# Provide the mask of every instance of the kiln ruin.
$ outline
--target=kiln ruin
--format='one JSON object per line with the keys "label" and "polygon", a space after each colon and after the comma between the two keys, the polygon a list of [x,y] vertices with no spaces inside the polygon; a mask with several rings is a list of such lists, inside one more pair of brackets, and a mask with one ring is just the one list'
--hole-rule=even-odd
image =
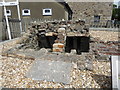
{"label": "kiln ruin", "polygon": [[23,35],[21,42],[23,44],[23,48],[30,48],[38,50],[42,48],[47,48],[51,49],[52,52],[66,52],[70,53],[71,51],[71,50],[75,49],[77,54],[81,54],[81,52],[89,52],[89,43],[90,39],[89,32],[89,26],[85,24],[85,21],[81,20],[76,20],[75,22],[71,21],[67,21],[61,20],[63,21],[54,21],[46,22],[36,23],[32,23],[32,24],[28,29],[26,33],[24,34]]}
{"label": "kiln ruin", "polygon": [[[107,62],[109,61],[109,55],[105,55],[103,54],[104,52],[108,53],[108,51],[106,51],[106,48],[110,50],[108,46],[111,46],[107,44],[112,44],[113,48],[112,49],[113,51],[115,44],[115,42],[105,42],[101,40],[92,37],[89,33],[89,25],[84,22],[86,21],[82,20],[70,21],[60,20],[62,21],[56,21],[36,22],[32,22],[31,24],[26,32],[22,34],[22,37],[20,37],[14,41],[15,45],[12,45],[12,47],[6,50],[3,49],[2,54],[2,56],[6,56],[16,58],[27,61],[31,60],[33,62],[30,69],[25,73],[25,77],[30,78],[33,80],[44,80],[49,81],[66,84],[70,84],[71,82],[71,70],[76,69],[74,70],[78,69],[81,71],[90,71],[92,72],[94,68],[93,66],[95,60],[101,61],[104,60]],[[3,44],[3,48],[4,48],[9,45],[7,45]],[[9,42],[13,43],[12,41]],[[116,45],[118,45],[117,42]],[[105,49],[103,47],[104,45]],[[102,51],[99,50],[102,49]],[[116,50],[115,53],[117,53]]]}

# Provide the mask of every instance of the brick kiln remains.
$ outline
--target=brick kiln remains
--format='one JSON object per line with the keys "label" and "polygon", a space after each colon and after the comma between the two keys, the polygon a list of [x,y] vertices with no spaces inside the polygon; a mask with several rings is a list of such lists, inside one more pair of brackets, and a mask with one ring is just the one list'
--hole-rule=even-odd
{"label": "brick kiln remains", "polygon": [[71,50],[75,49],[77,54],[81,54],[81,52],[88,52],[89,50],[89,43],[90,39],[89,32],[89,28],[87,24],[84,23],[86,22],[82,20],[78,20],[74,22],[72,21],[67,21],[61,20],[63,21],[54,21],[46,22],[36,23],[32,23],[32,25],[28,28],[27,33],[24,34],[21,41],[22,41],[21,43],[23,44],[22,48],[30,48],[38,50],[41,48],[50,48],[52,52],[66,52],[70,53],[71,51]]}
{"label": "brick kiln remains", "polygon": [[[32,24],[28,29],[26,33],[23,33],[23,36],[19,38],[19,39],[16,43],[16,45],[11,48],[7,50],[4,50],[2,54],[4,56],[19,58],[26,59],[35,60],[35,61],[39,59],[40,60],[60,61],[73,63],[75,67],[75,69],[77,64],[77,68],[81,70],[93,70],[93,65],[94,55],[90,52],[89,51],[89,44],[90,40],[89,29],[88,25],[85,24],[85,21],[80,20],[74,21],[76,22],[71,21],[67,21],[61,20],[63,21],[58,21],[35,23],[30,23]],[[86,53],[81,53],[83,52],[88,52]],[[79,54],[81,55],[76,55]]]}
{"label": "brick kiln remains", "polygon": [[[117,49],[119,45],[119,42],[114,43],[116,42],[113,41],[105,42],[89,35],[89,27],[85,22],[81,20],[78,20],[74,22],[72,21],[55,21],[36,23],[31,23],[31,25],[28,29],[26,33],[23,33],[23,36],[17,39],[19,40],[16,41],[16,45],[14,45],[10,48],[4,50],[3,48],[2,53],[3,56],[8,56],[18,58],[34,60],[42,60],[61,61],[68,62],[77,64],[77,68],[81,70],[93,70],[93,60],[105,61],[109,61],[109,55],[106,53],[111,53],[110,55],[116,54],[120,54],[120,53],[118,53],[119,50]],[[3,45],[3,47],[7,46],[9,45]],[[76,53],[79,54],[81,55],[76,55]],[[88,53],[83,53],[83,52],[87,52]],[[67,52],[69,53],[64,53]]]}

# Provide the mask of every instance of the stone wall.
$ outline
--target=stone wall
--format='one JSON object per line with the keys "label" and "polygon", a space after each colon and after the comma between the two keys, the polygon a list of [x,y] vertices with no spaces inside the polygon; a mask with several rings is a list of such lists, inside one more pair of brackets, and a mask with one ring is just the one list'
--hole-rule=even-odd
{"label": "stone wall", "polygon": [[94,15],[99,15],[100,16],[100,20],[111,20],[112,12],[112,2],[68,2],[68,3],[71,8],[73,12],[73,20],[79,19],[83,19],[87,20],[91,19],[89,20],[94,20]]}
{"label": "stone wall", "polygon": [[[92,52],[96,51],[98,56],[99,54],[112,55],[118,55],[120,54],[118,48],[119,44],[118,37],[118,33],[120,32],[108,31],[89,31],[89,28],[87,24],[85,24],[85,22],[81,20],[78,20],[74,22],[72,21],[57,21],[41,23],[32,23],[32,26],[28,28],[28,29],[27,33],[24,34],[22,38],[22,44],[25,44],[24,48],[29,48],[40,49],[39,46],[40,46],[39,43],[40,38],[37,35],[45,34],[47,36],[55,36],[57,37],[53,43],[52,44],[52,48],[51,48],[53,52],[64,52],[65,50],[66,41],[66,37],[70,36],[74,37],[75,36],[82,36],[89,37],[90,34],[90,51]],[[106,34],[107,32],[107,36]]]}
{"label": "stone wall", "polygon": [[40,23],[32,23],[31,27],[29,27],[27,33],[26,33],[23,35],[21,43],[24,44],[24,48],[28,48],[39,49],[42,47],[43,49],[43,47],[47,48],[47,47],[51,48],[53,52],[64,52],[65,50],[66,38],[69,37],[88,37],[89,39],[89,29],[88,25],[86,25],[84,21],[80,20],[74,21],[76,22],[70,21],[66,21],[62,20],[62,21],[44,22]]}
{"label": "stone wall", "polygon": [[[24,49],[22,50],[29,49],[39,50],[38,51],[42,48],[41,46],[40,39],[41,35],[49,37],[53,37],[55,36],[55,38],[51,44],[49,45],[51,45],[49,49],[51,49],[50,52],[52,51],[55,52],[65,52],[66,38],[67,37],[74,37],[78,36],[83,37],[81,36],[89,37],[90,35],[90,48],[89,53],[92,53],[93,57],[95,54],[95,58],[98,60],[99,58],[100,60],[103,59],[105,60],[106,58],[108,61],[109,57],[107,56],[112,55],[120,55],[119,50],[120,42],[119,44],[118,33],[120,32],[108,31],[89,31],[89,28],[87,24],[85,24],[85,22],[81,20],[78,20],[74,22],[72,21],[64,21],[64,20],[62,21],[45,22],[39,23],[32,23],[32,24],[28,29],[26,33],[23,33],[23,36],[21,38],[13,40],[7,41],[0,43],[1,48],[0,46],[1,51],[0,53],[1,53],[11,48],[12,47],[16,47],[15,44],[19,44],[17,45],[17,49]],[[73,49],[72,48],[71,53],[76,53],[75,49]],[[53,38],[51,38],[52,41]],[[107,36],[106,34],[107,32]],[[70,44],[71,46],[71,43]]]}

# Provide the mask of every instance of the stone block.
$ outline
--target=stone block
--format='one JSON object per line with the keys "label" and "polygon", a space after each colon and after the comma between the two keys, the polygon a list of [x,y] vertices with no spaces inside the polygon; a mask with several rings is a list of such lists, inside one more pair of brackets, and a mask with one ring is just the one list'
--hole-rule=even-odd
{"label": "stone block", "polygon": [[58,28],[57,32],[59,33],[62,32],[60,33],[65,33],[65,28]]}
{"label": "stone block", "polygon": [[55,43],[58,43],[58,40],[55,40]]}
{"label": "stone block", "polygon": [[109,56],[107,55],[99,55],[95,56],[96,59],[100,61],[108,61],[109,60]]}
{"label": "stone block", "polygon": [[66,25],[61,25],[58,27],[62,28],[66,28],[68,26]]}
{"label": "stone block", "polygon": [[63,39],[65,37],[63,35],[59,35],[58,38]]}
{"label": "stone block", "polygon": [[75,33],[74,32],[71,32],[67,33],[67,36],[75,36]]}
{"label": "stone block", "polygon": [[92,71],[93,69],[93,64],[92,60],[87,59],[85,62],[86,71],[87,70],[88,70]]}
{"label": "stone block", "polygon": [[72,49],[70,53],[72,54],[76,54],[76,50],[74,49]]}
{"label": "stone block", "polygon": [[65,41],[63,40],[58,40],[58,43],[65,43]]}
{"label": "stone block", "polygon": [[79,70],[85,70],[86,69],[85,64],[86,63],[82,61],[78,61],[80,62],[77,62],[77,66]]}
{"label": "stone block", "polygon": [[53,36],[53,33],[55,32],[50,32],[45,34],[47,36]]}

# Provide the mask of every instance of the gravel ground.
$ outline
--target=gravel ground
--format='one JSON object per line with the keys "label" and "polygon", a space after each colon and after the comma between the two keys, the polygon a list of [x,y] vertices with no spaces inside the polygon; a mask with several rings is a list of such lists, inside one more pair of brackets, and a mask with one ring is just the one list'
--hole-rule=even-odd
{"label": "gravel ground", "polygon": [[92,31],[91,29],[90,34],[91,36],[95,38],[99,38],[97,39],[102,40],[106,42],[107,41],[118,41],[119,40],[118,37],[120,38],[118,34],[119,34],[119,32],[109,31]]}
{"label": "gravel ground", "polygon": [[2,71],[0,73],[1,77],[0,82],[2,82],[1,85],[2,87],[11,88],[110,88],[111,86],[111,77],[110,62],[95,61],[93,62],[94,70],[92,71],[85,71],[87,70],[81,71],[76,68],[75,67],[72,71],[71,69],[71,83],[67,85],[61,84],[63,83],[58,83],[43,81],[35,81],[25,77],[25,73],[29,70],[31,66],[34,61],[32,60],[25,59],[21,59],[9,57],[2,57],[1,55],[0,60],[1,63],[2,61],[1,69]]}
{"label": "gravel ground", "polygon": [[[93,71],[85,71],[87,70],[81,71],[76,68],[73,68],[71,71],[71,83],[69,85],[65,85],[61,83],[57,83],[44,81],[35,81],[31,79],[26,77],[25,75],[28,70],[29,70],[31,66],[34,61],[33,60],[23,59],[14,58],[10,57],[6,57],[0,56],[0,83],[1,81],[0,86],[8,88],[111,88],[111,77],[110,62],[108,61],[93,61]],[[114,32],[98,31],[90,31],[91,36],[96,37],[94,38],[99,38],[100,40],[109,41],[118,41],[118,32]],[[12,44],[8,45],[7,43],[4,47],[0,47],[0,49],[5,50],[9,48],[11,48],[9,47],[14,45]]]}

